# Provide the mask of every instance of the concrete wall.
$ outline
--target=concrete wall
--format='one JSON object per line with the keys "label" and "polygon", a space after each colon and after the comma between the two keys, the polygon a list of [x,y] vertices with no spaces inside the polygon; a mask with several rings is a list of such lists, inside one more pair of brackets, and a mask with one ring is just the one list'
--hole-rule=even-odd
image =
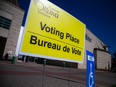
{"label": "concrete wall", "polygon": [[8,38],[7,39],[6,44],[4,52],[4,54],[8,52],[9,51],[11,51],[13,55],[15,53],[16,49],[16,47],[17,43],[20,30],[20,28],[21,26],[24,13],[25,12],[18,7],[6,1],[0,0],[0,15],[11,20],[12,20],[12,22],[9,30],[5,29],[4,29],[0,27],[0,36]]}
{"label": "concrete wall", "polygon": [[96,68],[99,69],[106,69],[107,70],[111,68],[111,55],[108,53],[101,50],[97,50],[96,54],[97,62]]}

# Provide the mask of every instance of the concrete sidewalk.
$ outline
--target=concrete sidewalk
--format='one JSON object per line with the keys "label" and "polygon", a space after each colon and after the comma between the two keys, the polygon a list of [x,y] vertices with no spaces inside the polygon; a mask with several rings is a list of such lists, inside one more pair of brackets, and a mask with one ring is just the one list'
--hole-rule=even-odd
{"label": "concrete sidewalk", "polygon": [[[63,75],[68,72],[64,68],[60,67],[47,66],[44,68],[43,69],[43,65],[34,63],[18,63],[12,64],[9,62],[0,62],[0,87],[85,87],[85,83],[82,83],[77,81],[73,81],[68,79],[67,76],[70,77],[66,74],[67,75]],[[62,77],[62,75],[64,76],[66,77]]]}
{"label": "concrete sidewalk", "polygon": [[[18,62],[14,64],[11,64],[11,62],[5,61],[0,61],[0,87],[86,87],[86,70],[74,69],[60,67],[54,66],[45,65],[47,66],[45,67],[44,68],[42,64],[33,63],[29,62],[29,63]],[[97,71],[96,74],[96,87],[109,87],[111,85],[115,84],[116,78],[116,74],[114,74],[106,72],[107,73]],[[111,79],[111,82],[106,79],[107,78]]]}

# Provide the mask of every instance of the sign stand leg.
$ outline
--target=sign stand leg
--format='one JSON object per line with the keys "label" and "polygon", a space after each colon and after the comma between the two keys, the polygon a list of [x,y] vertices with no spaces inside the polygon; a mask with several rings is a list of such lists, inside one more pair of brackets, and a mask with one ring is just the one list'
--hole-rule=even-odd
{"label": "sign stand leg", "polygon": [[44,83],[45,75],[45,71],[46,59],[44,59],[43,68],[43,76],[42,83],[42,87],[44,87]]}
{"label": "sign stand leg", "polygon": [[70,81],[71,73],[71,69],[72,63],[70,61],[69,73],[69,78],[68,83],[68,87],[70,87]]}

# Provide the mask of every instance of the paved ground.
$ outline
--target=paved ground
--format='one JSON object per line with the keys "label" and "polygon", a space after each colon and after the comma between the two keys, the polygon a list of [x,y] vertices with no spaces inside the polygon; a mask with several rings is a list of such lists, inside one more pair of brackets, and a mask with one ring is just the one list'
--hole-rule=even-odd
{"label": "paved ground", "polygon": [[[4,61],[0,61],[0,87],[86,87],[86,72],[85,70],[75,69],[65,68],[61,67],[51,66],[46,65],[45,69],[43,66],[44,65],[33,63],[18,63],[12,64],[9,62]],[[96,71],[96,87],[109,87],[111,85],[116,84],[116,74],[107,72]]]}

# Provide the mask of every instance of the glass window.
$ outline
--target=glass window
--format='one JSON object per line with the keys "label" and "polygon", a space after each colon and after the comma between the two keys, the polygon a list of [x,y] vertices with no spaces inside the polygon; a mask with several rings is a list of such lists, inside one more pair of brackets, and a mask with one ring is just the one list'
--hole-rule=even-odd
{"label": "glass window", "polygon": [[6,18],[2,16],[0,16],[0,27],[2,27],[9,30],[10,29],[11,21],[11,20]]}

